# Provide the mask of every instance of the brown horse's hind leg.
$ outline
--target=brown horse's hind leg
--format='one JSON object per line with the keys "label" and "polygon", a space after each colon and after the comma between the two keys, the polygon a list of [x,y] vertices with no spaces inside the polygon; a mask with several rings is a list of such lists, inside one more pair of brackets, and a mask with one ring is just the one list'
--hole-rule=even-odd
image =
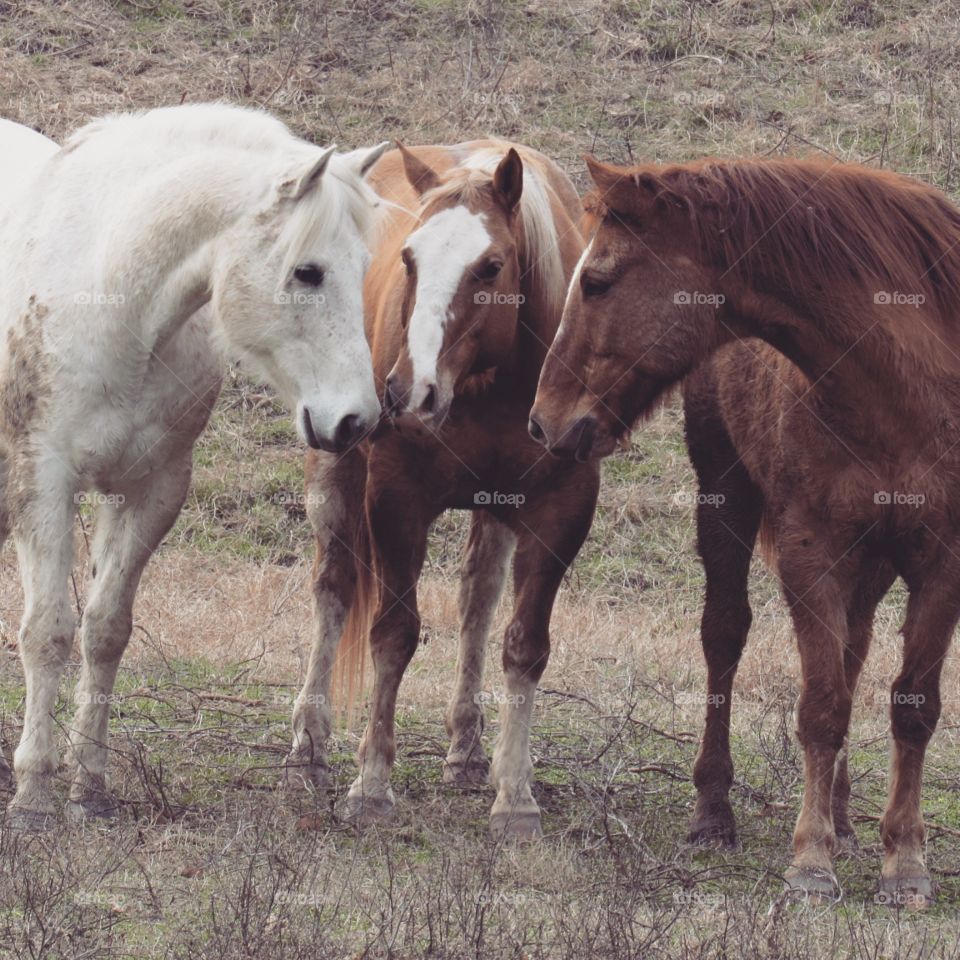
{"label": "brown horse's hind leg", "polygon": [[886,850],[881,876],[880,893],[885,902],[898,906],[924,907],[933,899],[933,886],[924,859],[925,830],[920,805],[923,767],[927,745],[936,727],[941,710],[940,679],[944,659],[960,614],[960,564],[954,559],[960,551],[960,545],[955,543],[941,553],[927,569],[935,572],[918,585],[905,575],[911,588],[903,634],[904,650],[902,667],[891,688],[892,767],[887,806],[880,824],[880,833]]}
{"label": "brown horse's hind leg", "polygon": [[580,468],[564,479],[558,476],[551,484],[551,494],[522,505],[508,521],[519,536],[514,563],[515,610],[504,637],[503,656],[506,689],[494,698],[500,702],[500,732],[496,742],[490,780],[497,791],[489,824],[494,837],[535,838],[542,834],[539,809],[531,790],[533,772],[529,743],[536,686],[547,665],[550,647],[549,626],[555,596],[563,577],[590,529],[600,477],[596,471]]}
{"label": "brown horse's hind leg", "polygon": [[348,613],[354,600],[357,564],[367,562],[365,557],[356,557],[357,543],[356,528],[363,520],[363,496],[366,472],[366,461],[362,451],[355,449],[341,456],[319,453],[308,454],[305,482],[307,512],[314,532],[316,551],[313,570],[314,619],[316,632],[304,685],[294,704],[292,749],[285,762],[284,785],[288,788],[324,792],[329,788],[330,770],[327,758],[327,743],[331,729],[331,674]]}
{"label": "brown horse's hind leg", "polygon": [[706,596],[701,625],[701,639],[708,672],[705,728],[693,775],[698,797],[688,830],[688,842],[733,847],[736,843],[736,822],[728,797],[734,774],[729,742],[732,690],[739,659],[746,642],[752,616],[747,594],[749,569],[762,510],[762,497],[739,460],[715,404],[693,379],[686,389],[686,430],[689,453],[698,477],[700,495],[697,514],[698,547],[706,574]]}
{"label": "brown horse's hind leg", "polygon": [[[890,587],[896,577],[896,572],[888,562],[871,557],[865,565],[848,609],[848,640],[844,656],[845,677],[851,697],[855,695],[860,673],[870,647],[874,615],[878,604]],[[849,815],[850,780],[848,766],[848,744],[846,739],[836,761],[832,803],[834,828],[840,849],[850,852],[857,849],[858,843]]]}
{"label": "brown horse's hind leg", "polygon": [[451,742],[444,766],[444,782],[465,785],[487,783],[490,768],[481,741],[484,719],[480,693],[482,684],[486,645],[492,621],[503,589],[510,558],[516,543],[516,534],[484,510],[473,513],[467,548],[462,568],[459,602],[460,612],[460,641],[457,665],[457,684],[447,710],[446,726]]}

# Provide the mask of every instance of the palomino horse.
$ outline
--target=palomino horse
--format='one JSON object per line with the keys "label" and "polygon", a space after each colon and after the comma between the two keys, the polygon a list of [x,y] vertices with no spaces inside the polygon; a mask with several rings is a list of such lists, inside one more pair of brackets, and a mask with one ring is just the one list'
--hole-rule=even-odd
{"label": "palomino horse", "polygon": [[[566,282],[582,250],[580,202],[569,180],[550,160],[533,150],[493,141],[393,150],[376,164],[369,179],[381,196],[395,204],[366,279],[367,332],[372,345],[375,371],[395,426],[368,446],[338,458],[309,452],[306,466],[308,511],[316,533],[317,557],[314,575],[318,631],[307,680],[294,711],[294,740],[287,777],[323,789],[328,784],[326,745],[331,720],[327,703],[331,666],[342,632],[344,657],[364,651],[370,612],[369,643],[375,671],[371,713],[359,753],[360,773],[348,792],[348,813],[361,821],[391,815],[395,802],[389,780],[395,753],[394,714],[398,685],[419,641],[420,625],[416,594],[430,523],[446,509],[474,510],[461,584],[458,680],[446,717],[451,743],[443,774],[448,783],[485,781],[489,770],[481,742],[484,698],[500,702],[501,729],[489,775],[497,793],[490,819],[493,832],[527,837],[541,833],[539,810],[531,792],[530,725],[536,686],[549,658],[549,618],[559,584],[589,530],[598,490],[598,465],[563,463],[547,456],[527,435],[526,422],[542,363],[559,321]],[[505,689],[497,695],[481,692],[485,644],[513,550],[515,609],[504,639]]]}
{"label": "palomino horse", "polygon": [[531,432],[554,452],[584,458],[609,454],[620,436],[671,386],[694,370],[686,389],[688,442],[703,494],[697,525],[707,579],[702,638],[708,669],[707,725],[695,772],[698,800],[691,830],[693,839],[733,840],[734,821],[727,797],[733,771],[728,738],[732,682],[751,618],[747,597],[748,565],[762,518],[797,633],[803,679],[797,710],[798,735],[805,753],[805,788],[787,880],[792,888],[821,897],[838,892],[831,860],[840,833],[852,835],[846,808],[849,791],[844,750],[856,682],[870,643],[874,609],[898,574],[909,589],[902,667],[891,688],[892,764],[889,798],[880,828],[885,850],[880,892],[892,902],[924,905],[932,895],[920,803],[923,757],[940,715],[940,672],[960,611],[960,526],[955,503],[960,490],[960,214],[938,191],[895,175],[854,166],[782,160],[697,163],[625,170],[591,162],[597,230],[570,292],[560,332],[545,363],[531,420]]}
{"label": "palomino horse", "polygon": [[[76,695],[78,708],[70,734],[74,776],[68,810],[72,815],[109,815],[116,807],[105,786],[107,719],[113,681],[130,634],[134,596],[144,565],[177,516],[189,485],[192,447],[220,390],[221,348],[263,372],[295,411],[299,433],[312,446],[342,451],[377,424],[381,413],[362,325],[362,278],[369,259],[365,244],[378,200],[362,178],[386,146],[339,156],[294,137],[282,123],[263,114],[222,105],[196,105],[99,120],[77,132],[63,148],[7,122],[0,129],[4,195],[0,201],[0,321],[5,332],[0,378],[0,540],[13,533],[26,597],[19,643],[27,682],[23,735],[15,753],[16,793],[7,811],[7,824],[24,829],[50,827],[55,814],[49,785],[57,764],[52,717],[63,666],[72,646],[75,623],[67,587],[73,560],[73,517],[87,490],[96,490],[96,533],[92,550],[92,584],[82,624],[83,668]],[[9,786],[12,776],[4,761],[0,773]]]}

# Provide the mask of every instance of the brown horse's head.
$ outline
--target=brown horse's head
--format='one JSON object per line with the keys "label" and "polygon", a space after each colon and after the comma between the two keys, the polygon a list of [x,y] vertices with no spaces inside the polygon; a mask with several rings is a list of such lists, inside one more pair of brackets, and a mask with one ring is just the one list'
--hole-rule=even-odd
{"label": "brown horse's head", "polygon": [[581,460],[610,454],[642,414],[716,345],[721,326],[717,315],[724,296],[717,291],[716,270],[701,262],[686,203],[656,174],[656,168],[625,170],[587,159],[597,190],[586,203],[599,224],[571,280],[560,328],[545,361],[530,419],[530,434],[555,454]]}
{"label": "brown horse's head", "polygon": [[519,228],[521,195],[523,190],[523,165],[519,154],[511,147],[490,172],[480,167],[457,168],[443,177],[411,151],[400,145],[406,177],[422,198],[417,227],[407,237],[400,253],[407,272],[402,307],[403,340],[399,356],[386,381],[385,409],[395,418],[408,413],[427,424],[441,424],[458,388],[469,377],[496,367],[510,356],[516,339],[520,296]]}

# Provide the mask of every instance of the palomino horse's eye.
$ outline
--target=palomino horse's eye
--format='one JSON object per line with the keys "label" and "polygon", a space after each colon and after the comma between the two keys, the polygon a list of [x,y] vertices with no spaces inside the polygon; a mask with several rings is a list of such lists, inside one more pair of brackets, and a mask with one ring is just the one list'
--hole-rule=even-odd
{"label": "palomino horse's eye", "polygon": [[580,283],[583,295],[587,297],[598,296],[606,292],[612,285],[613,281],[608,278],[598,276],[587,272],[582,272],[580,278]]}
{"label": "palomino horse's eye", "polygon": [[499,261],[489,261],[474,271],[474,275],[477,280],[483,282],[490,282],[494,280],[502,270],[503,263]]}
{"label": "palomino horse's eye", "polygon": [[309,286],[320,286],[323,282],[325,274],[322,268],[315,264],[303,264],[296,267],[293,272],[293,276],[297,281]]}

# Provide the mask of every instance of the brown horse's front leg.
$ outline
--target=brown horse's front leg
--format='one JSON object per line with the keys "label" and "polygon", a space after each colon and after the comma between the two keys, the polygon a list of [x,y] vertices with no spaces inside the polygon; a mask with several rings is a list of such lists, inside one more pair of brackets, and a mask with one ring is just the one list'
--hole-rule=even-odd
{"label": "brown horse's front leg", "polygon": [[924,858],[925,829],[920,804],[924,759],[928,743],[936,727],[941,710],[940,679],[944,659],[960,614],[960,565],[954,559],[960,546],[954,543],[954,550],[947,551],[927,568],[932,574],[919,583],[912,583],[904,629],[904,654],[902,668],[891,688],[892,768],[887,807],[881,821],[880,830],[886,853],[881,873],[880,899],[895,906],[923,907],[933,900],[933,886]]}
{"label": "brown horse's front leg", "polygon": [[552,487],[556,492],[518,508],[516,516],[507,520],[519,536],[514,566],[515,610],[505,634],[503,653],[505,688],[494,697],[499,701],[500,733],[496,741],[490,779],[497,792],[490,819],[491,834],[529,840],[542,834],[539,808],[531,791],[533,769],[530,754],[530,735],[536,686],[546,667],[550,649],[549,624],[556,592],[567,569],[588,534],[593,514],[599,479],[596,470],[583,468],[566,477],[566,483],[557,478]]}
{"label": "brown horse's front leg", "polygon": [[403,674],[417,647],[421,622],[417,606],[416,587],[425,554],[429,516],[418,511],[418,504],[408,491],[401,493],[379,488],[371,469],[367,507],[375,572],[378,582],[379,600],[370,635],[370,649],[374,670],[374,681],[369,719],[358,751],[359,775],[349,789],[346,805],[346,817],[360,824],[390,818],[396,802],[389,781],[396,752],[394,721],[397,695]]}

